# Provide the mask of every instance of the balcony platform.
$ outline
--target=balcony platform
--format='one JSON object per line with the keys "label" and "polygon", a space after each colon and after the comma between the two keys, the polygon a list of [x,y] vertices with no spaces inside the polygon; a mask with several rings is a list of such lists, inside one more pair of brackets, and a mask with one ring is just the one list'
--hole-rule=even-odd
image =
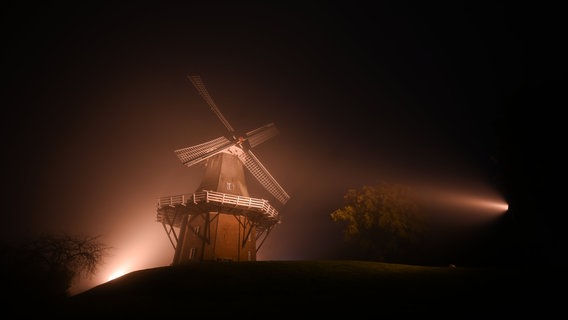
{"label": "balcony platform", "polygon": [[253,222],[258,228],[266,230],[272,228],[275,224],[280,223],[280,217],[278,212],[275,208],[271,206],[267,200],[212,191],[204,190],[190,194],[183,194],[158,198],[157,209],[157,221],[166,224],[177,227],[181,227],[182,217],[187,214],[197,214],[205,212],[216,212],[244,216]]}

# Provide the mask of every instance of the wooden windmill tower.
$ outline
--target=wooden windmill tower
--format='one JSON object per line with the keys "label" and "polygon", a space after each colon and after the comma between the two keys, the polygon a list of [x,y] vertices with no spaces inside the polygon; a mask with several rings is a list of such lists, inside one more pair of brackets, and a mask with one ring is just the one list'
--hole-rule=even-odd
{"label": "wooden windmill tower", "polygon": [[245,167],[266,190],[283,205],[291,198],[253,153],[252,149],[278,133],[275,125],[271,123],[245,133],[238,133],[224,117],[209,94],[200,76],[190,75],[189,79],[229,132],[225,135],[204,143],[174,151],[183,164],[189,167],[205,161],[205,171],[200,185],[195,193],[163,197],[158,200],[157,221],[161,222],[175,250],[172,265],[201,261],[255,261],[257,252],[274,226],[281,221],[278,211],[266,199],[250,197],[245,172]]}

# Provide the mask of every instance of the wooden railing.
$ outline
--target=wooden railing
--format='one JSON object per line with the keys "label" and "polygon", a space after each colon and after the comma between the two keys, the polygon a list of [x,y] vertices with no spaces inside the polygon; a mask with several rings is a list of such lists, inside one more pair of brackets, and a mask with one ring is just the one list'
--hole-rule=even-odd
{"label": "wooden railing", "polygon": [[173,195],[175,196],[162,197],[158,199],[158,208],[168,206],[185,205],[192,204],[196,205],[202,203],[210,203],[220,205],[223,207],[237,208],[243,210],[251,210],[260,212],[273,218],[278,218],[278,213],[275,208],[271,206],[267,200],[217,192],[204,190],[191,194]]}

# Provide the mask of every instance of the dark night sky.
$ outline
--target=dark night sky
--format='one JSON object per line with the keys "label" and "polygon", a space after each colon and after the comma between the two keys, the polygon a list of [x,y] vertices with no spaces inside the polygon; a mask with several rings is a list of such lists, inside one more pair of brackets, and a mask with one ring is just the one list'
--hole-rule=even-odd
{"label": "dark night sky", "polygon": [[409,5],[399,1],[372,3],[353,1],[337,4],[318,2],[292,3],[205,4],[188,2],[183,4],[147,3],[73,5],[4,5],[2,13],[3,124],[6,217],[2,229],[3,240],[39,232],[64,231],[74,233],[104,234],[118,252],[109,265],[118,269],[120,259],[129,261],[128,269],[168,264],[173,254],[165,232],[155,220],[156,197],[193,192],[199,181],[199,167],[185,168],[174,155],[173,150],[205,142],[224,134],[224,128],[185,77],[188,73],[200,74],[220,109],[233,126],[246,131],[274,121],[281,134],[257,148],[256,154],[293,198],[280,211],[284,220],[269,237],[260,253],[260,259],[306,259],[327,257],[341,238],[328,215],[341,204],[346,189],[387,180],[416,182],[470,197],[503,200],[494,181],[498,173],[494,169],[495,123],[503,114],[503,108],[527,83],[549,74],[556,58],[561,57],[554,9],[471,3]]}

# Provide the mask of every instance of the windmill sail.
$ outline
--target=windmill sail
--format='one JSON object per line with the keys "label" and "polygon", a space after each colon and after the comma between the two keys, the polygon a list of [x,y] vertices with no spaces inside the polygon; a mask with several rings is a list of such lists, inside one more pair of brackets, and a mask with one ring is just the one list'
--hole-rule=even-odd
{"label": "windmill sail", "polygon": [[[225,137],[222,136],[207,142],[193,146],[180,149],[174,151],[183,164],[189,167],[204,160],[229,149],[234,146],[242,144],[243,141],[231,141]],[[276,135],[278,131],[272,123],[247,132],[247,136],[244,141],[247,141],[250,147],[255,147],[266,141]]]}
{"label": "windmill sail", "polygon": [[187,76],[204,100],[207,102],[211,109],[218,117],[230,133],[232,133],[235,131],[233,128],[222,114],[211,97],[202,80],[200,76],[194,75]]}
{"label": "windmill sail", "polygon": [[237,143],[233,142],[222,136],[211,141],[194,146],[180,149],[174,151],[174,152],[182,162],[185,165],[189,167],[214,155],[219,153],[236,144]]}
{"label": "windmill sail", "polygon": [[250,151],[242,153],[238,156],[245,166],[258,181],[279,201],[284,204],[289,200],[290,196],[286,192],[262,164],[254,154]]}
{"label": "windmill sail", "polygon": [[252,152],[250,148],[257,146],[278,134],[278,131],[273,123],[268,124],[246,133],[244,137],[241,136],[237,137],[234,129],[223,115],[212,98],[200,76],[196,75],[191,75],[187,77],[193,84],[197,91],[228,130],[233,141],[223,137],[218,138],[203,144],[192,147],[176,150],[175,153],[186,166],[190,166],[221,152],[229,152],[237,156],[251,173],[261,184],[267,190],[279,201],[284,204],[288,201],[290,197],[287,193]]}
{"label": "windmill sail", "polygon": [[257,129],[247,132],[247,138],[246,138],[248,142],[251,147],[255,147],[257,146],[278,134],[278,131],[275,126],[273,123],[266,125]]}

